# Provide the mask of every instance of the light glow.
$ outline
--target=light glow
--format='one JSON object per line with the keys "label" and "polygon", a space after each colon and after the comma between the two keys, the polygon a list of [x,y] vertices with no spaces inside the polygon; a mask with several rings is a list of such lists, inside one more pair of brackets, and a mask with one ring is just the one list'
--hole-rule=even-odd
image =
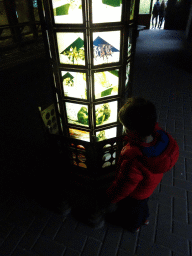
{"label": "light glow", "polygon": [[133,20],[134,18],[135,4],[135,0],[131,0],[130,9],[130,20]]}
{"label": "light glow", "polygon": [[96,126],[104,125],[107,124],[115,122],[117,122],[117,101],[112,101],[112,102],[101,104],[96,105],[95,108],[95,112]]}
{"label": "light glow", "polygon": [[93,23],[100,23],[115,22],[119,22],[121,21],[122,9],[122,4],[120,0],[92,0],[92,9]]}
{"label": "light glow", "polygon": [[131,62],[127,63],[126,68],[126,78],[125,85],[127,88],[128,85],[130,73],[130,63]]}
{"label": "light glow", "polygon": [[71,138],[77,139],[85,141],[90,142],[90,133],[88,132],[76,129],[69,128],[69,133]]}
{"label": "light glow", "polygon": [[69,97],[84,99],[87,99],[87,95],[86,78],[86,73],[75,72],[67,71],[62,71],[61,74],[62,74],[63,86],[64,92],[64,96]]}
{"label": "light glow", "polygon": [[96,135],[97,141],[102,141],[108,139],[113,138],[117,136],[117,128],[115,127],[113,128],[112,128],[104,130],[97,132],[96,131]]}
{"label": "light glow", "polygon": [[96,72],[94,75],[94,80],[95,96],[96,100],[98,98],[109,96],[117,95],[118,93],[119,74],[118,70],[111,70],[113,71]]}
{"label": "light glow", "polygon": [[59,32],[61,33],[56,33],[57,38],[58,48],[59,53],[60,63],[64,64],[81,65],[85,65],[85,60],[84,41],[84,37],[83,33],[69,33]]}
{"label": "light glow", "polygon": [[69,123],[78,125],[87,126],[89,125],[88,106],[80,104],[66,102],[66,107],[68,122]]}
{"label": "light glow", "polygon": [[93,49],[94,57],[93,62],[94,60],[94,65],[106,64],[107,63],[119,62],[120,58],[120,31],[109,31],[107,32],[97,32],[93,33]]}
{"label": "light glow", "polygon": [[83,23],[82,6],[82,1],[80,0],[52,0],[53,9],[54,15],[54,19],[56,24],[79,24]]}

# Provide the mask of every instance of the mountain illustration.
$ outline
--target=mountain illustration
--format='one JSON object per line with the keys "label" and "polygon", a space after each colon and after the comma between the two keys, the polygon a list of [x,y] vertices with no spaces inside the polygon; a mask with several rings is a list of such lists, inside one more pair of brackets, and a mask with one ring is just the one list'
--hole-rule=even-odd
{"label": "mountain illustration", "polygon": [[111,48],[112,52],[118,52],[120,51],[113,46],[100,37],[99,36],[94,40],[93,45],[95,46],[110,45],[111,45]]}
{"label": "mountain illustration", "polygon": [[110,6],[115,7],[120,6],[121,3],[122,5],[122,0],[102,0],[102,3]]}
{"label": "mountain illustration", "polygon": [[80,48],[84,47],[84,42],[79,36],[73,43],[68,46],[65,50],[61,52],[61,54],[65,54],[65,52],[70,51],[70,48],[73,48],[73,50],[76,46],[77,52]]}
{"label": "mountain illustration", "polygon": [[63,80],[67,78],[73,79],[75,77],[73,76],[68,72],[63,76],[62,75]]}
{"label": "mountain illustration", "polygon": [[119,71],[117,70],[108,70],[108,72],[116,76],[117,77],[119,77]]}
{"label": "mountain illustration", "polygon": [[[77,52],[80,48],[84,47],[84,42],[79,36],[76,40],[65,49],[63,49],[65,50],[61,52],[61,54],[65,54],[65,52],[70,51],[71,47],[72,48],[74,49],[76,46]],[[95,46],[110,45],[111,47],[112,52],[119,52],[119,50],[100,37],[99,36],[94,40],[93,45]]]}

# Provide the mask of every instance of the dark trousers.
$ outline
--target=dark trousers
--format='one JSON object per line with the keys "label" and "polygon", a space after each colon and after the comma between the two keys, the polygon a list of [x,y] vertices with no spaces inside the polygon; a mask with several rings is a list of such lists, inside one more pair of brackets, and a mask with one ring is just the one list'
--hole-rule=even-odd
{"label": "dark trousers", "polygon": [[122,200],[118,203],[118,209],[116,213],[117,214],[116,218],[118,218],[121,220],[121,224],[127,229],[131,231],[134,231],[142,225],[149,217],[149,213],[148,202],[149,198],[142,200],[137,200],[128,196],[128,197]]}
{"label": "dark trousers", "polygon": [[[159,15],[153,15],[152,20],[152,26],[156,28],[158,20]],[[154,24],[154,19],[155,21],[155,27]]]}

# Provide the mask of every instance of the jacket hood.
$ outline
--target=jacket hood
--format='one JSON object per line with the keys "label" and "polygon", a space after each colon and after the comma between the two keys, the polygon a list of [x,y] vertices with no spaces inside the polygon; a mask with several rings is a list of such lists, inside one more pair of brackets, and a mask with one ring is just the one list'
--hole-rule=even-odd
{"label": "jacket hood", "polygon": [[[179,155],[179,148],[176,141],[171,137],[171,135],[166,132],[161,128],[159,127],[158,123],[156,123],[153,134],[152,133],[153,139],[154,140],[150,143],[146,143],[141,141],[141,140],[136,133],[130,135],[131,139],[127,138],[129,142],[130,145],[135,149],[138,156],[140,161],[150,172],[155,173],[164,173],[171,169],[174,165]],[[138,153],[138,148],[140,152],[140,154],[138,154]],[[137,152],[136,150],[137,147]]]}

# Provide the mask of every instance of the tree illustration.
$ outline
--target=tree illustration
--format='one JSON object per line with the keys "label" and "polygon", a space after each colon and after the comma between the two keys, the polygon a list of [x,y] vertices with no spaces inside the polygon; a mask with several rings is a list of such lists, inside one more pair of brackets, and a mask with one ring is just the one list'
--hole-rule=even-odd
{"label": "tree illustration", "polygon": [[82,49],[77,50],[77,48],[75,45],[74,49],[72,46],[69,51],[64,51],[65,55],[67,55],[69,60],[72,61],[73,64],[75,64],[75,60],[76,61],[78,65],[78,60],[81,59],[79,60],[84,60],[85,58],[84,50]]}
{"label": "tree illustration", "polygon": [[97,82],[103,86],[101,87],[107,88],[111,86],[106,76],[106,73],[104,72],[100,72],[96,74],[96,80],[99,81]]}

